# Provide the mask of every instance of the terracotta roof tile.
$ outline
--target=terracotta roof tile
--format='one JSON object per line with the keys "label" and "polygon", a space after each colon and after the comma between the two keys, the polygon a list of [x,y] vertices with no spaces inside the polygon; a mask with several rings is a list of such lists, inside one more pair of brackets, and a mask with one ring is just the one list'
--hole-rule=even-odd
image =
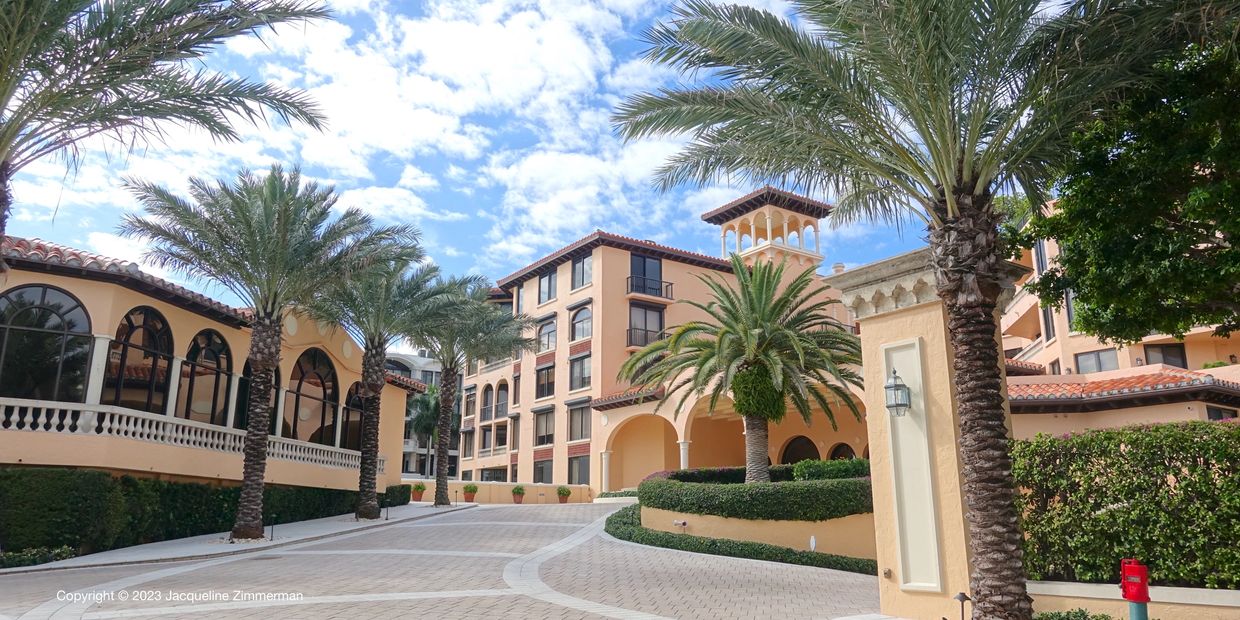
{"label": "terracotta roof tile", "polygon": [[599,246],[607,246],[633,251],[646,251],[665,259],[688,263],[697,266],[722,271],[731,272],[731,265],[728,260],[688,251],[647,240],[641,240],[600,230],[596,231],[500,279],[497,283],[499,287],[505,288],[547,268],[565,263],[580,254]]}
{"label": "terracotta roof tile", "polygon": [[769,204],[819,219],[826,217],[833,207],[829,204],[767,185],[702,215],[701,219],[711,224],[721,224]]}
{"label": "terracotta roof tile", "polygon": [[390,371],[385,371],[385,378],[387,383],[414,393],[425,393],[427,390],[427,384]]}
{"label": "terracotta roof tile", "polygon": [[602,410],[617,408],[651,401],[662,397],[664,393],[663,387],[652,388],[637,386],[602,396],[590,402],[592,408]]}
{"label": "terracotta roof tile", "polygon": [[1240,400],[1240,383],[1225,381],[1205,373],[1161,367],[1144,373],[1113,378],[1087,379],[1083,382],[1055,381],[1049,375],[1046,381],[1008,383],[1009,396],[1015,410],[1031,412],[1058,410],[1091,410],[1109,402],[1113,407],[1116,401],[1129,401],[1153,398],[1203,399],[1233,402]]}
{"label": "terracotta roof tile", "polygon": [[1008,376],[1029,375],[1041,375],[1045,374],[1045,367],[1040,364],[1008,358],[1006,358],[1005,363]]}

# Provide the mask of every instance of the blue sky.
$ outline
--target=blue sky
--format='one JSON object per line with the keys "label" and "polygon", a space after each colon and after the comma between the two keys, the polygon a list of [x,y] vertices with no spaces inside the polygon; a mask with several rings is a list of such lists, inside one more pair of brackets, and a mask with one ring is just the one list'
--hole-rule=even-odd
{"label": "blue sky", "polygon": [[[681,144],[675,139],[621,143],[610,124],[610,112],[625,95],[677,82],[678,76],[642,61],[639,34],[668,12],[668,3],[637,0],[548,0],[524,2],[448,0],[420,3],[374,0],[340,0],[330,3],[338,19],[234,41],[207,61],[210,68],[308,90],[329,116],[326,132],[283,126],[245,127],[242,142],[221,144],[198,132],[170,126],[163,140],[134,148],[104,139],[85,145],[75,170],[52,158],[28,167],[14,179],[15,206],[9,234],[42,238],[129,260],[140,260],[143,244],[114,235],[121,213],[138,208],[121,186],[124,177],[139,177],[182,190],[189,176],[231,178],[242,168],[264,168],[275,162],[301,165],[305,174],[339,189],[341,206],[359,206],[383,221],[417,224],[431,257],[450,273],[480,273],[495,279],[598,228],[713,255],[719,253],[718,228],[699,221],[700,214],[753,189],[745,185],[684,188],[661,194],[651,188],[651,171]],[[920,229],[861,225],[824,232],[825,263],[862,264],[922,245]],[[188,286],[233,301],[211,286],[160,273]],[[780,0],[754,3],[787,14]]]}

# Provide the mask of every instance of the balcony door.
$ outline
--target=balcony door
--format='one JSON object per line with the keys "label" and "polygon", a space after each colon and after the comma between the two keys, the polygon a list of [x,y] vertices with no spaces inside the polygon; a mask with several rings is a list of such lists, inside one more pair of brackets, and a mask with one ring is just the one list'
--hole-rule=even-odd
{"label": "balcony door", "polygon": [[649,257],[638,254],[631,254],[631,291],[654,296],[663,296],[661,260],[656,258]]}
{"label": "balcony door", "polygon": [[663,308],[641,304],[630,304],[630,323],[628,333],[628,346],[644,346],[658,340],[664,328],[664,319]]}

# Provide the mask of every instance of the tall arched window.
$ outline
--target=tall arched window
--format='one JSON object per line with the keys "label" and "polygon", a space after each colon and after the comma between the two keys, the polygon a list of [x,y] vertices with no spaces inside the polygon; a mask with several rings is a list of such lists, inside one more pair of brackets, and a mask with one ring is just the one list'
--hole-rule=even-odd
{"label": "tall arched window", "polygon": [[575,341],[591,337],[592,333],[592,312],[590,308],[582,308],[575,313],[572,317],[571,323],[572,333],[572,340]]}
{"label": "tall arched window", "polygon": [[216,330],[207,329],[199,332],[192,342],[182,365],[178,395],[177,415],[184,418],[216,425],[224,425],[227,421],[227,409],[232,373],[232,358],[228,344]]}
{"label": "tall arched window", "polygon": [[509,397],[509,387],[506,381],[501,380],[496,386],[495,413],[495,418],[499,419],[507,416],[508,403]]}
{"label": "tall arched window", "polygon": [[833,447],[828,458],[831,460],[844,460],[857,458],[853,449],[849,444],[841,443]]}
{"label": "tall arched window", "polygon": [[329,358],[321,349],[311,348],[302,353],[295,365],[291,374],[288,392],[285,397],[283,422],[285,426],[280,435],[299,440],[328,445],[334,445],[334,425],[336,421],[336,410],[339,399],[337,377]]}
{"label": "tall arched window", "polygon": [[480,414],[481,412],[480,420],[485,422],[491,420],[493,416],[494,392],[492,385],[487,385],[483,388],[481,404]]}
{"label": "tall arched window", "polygon": [[83,402],[92,341],[88,314],[78,300],[60,289],[39,285],[27,285],[11,289],[0,296],[0,397]]}
{"label": "tall arched window", "polygon": [[805,436],[796,436],[785,446],[781,460],[781,464],[793,464],[805,460],[815,460],[819,459],[819,452],[813,441]]}
{"label": "tall arched window", "polygon": [[132,309],[119,324],[115,338],[110,344],[108,365],[101,402],[154,413],[164,413],[166,408],[173,348],[172,334],[165,318],[155,309],[143,306]]}
{"label": "tall arched window", "polygon": [[550,321],[539,326],[538,331],[538,351],[541,352],[552,350],[556,347],[556,325],[555,321]]}
{"label": "tall arched window", "polygon": [[[246,361],[243,369],[243,373],[238,383],[238,394],[234,416],[233,428],[244,430],[248,428],[249,405],[253,372],[250,363]],[[279,388],[281,384],[279,367],[273,369],[272,389],[269,396],[270,421],[269,428],[269,434],[275,435],[279,418],[276,414],[275,409]]]}
{"label": "tall arched window", "polygon": [[352,450],[361,450],[362,422],[364,405],[360,394],[361,390],[361,382],[355,382],[349,389],[344,403],[340,445],[339,447]]}

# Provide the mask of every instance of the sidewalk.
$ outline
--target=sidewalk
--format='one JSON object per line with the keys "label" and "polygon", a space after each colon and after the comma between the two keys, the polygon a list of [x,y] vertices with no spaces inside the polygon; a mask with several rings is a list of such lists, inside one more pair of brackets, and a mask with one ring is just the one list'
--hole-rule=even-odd
{"label": "sidewalk", "polygon": [[[361,530],[382,527],[400,522],[411,521],[471,508],[477,505],[464,503],[444,508],[435,508],[428,502],[417,502],[385,510],[386,520],[359,521],[349,514],[291,523],[275,525],[275,540],[262,539],[258,541],[232,544],[228,542],[229,533],[225,532],[151,543],[101,552],[33,566],[0,569],[0,575],[74,568],[95,567],[151,562],[162,562],[209,558],[251,552]],[[270,535],[270,525],[266,531]]]}

